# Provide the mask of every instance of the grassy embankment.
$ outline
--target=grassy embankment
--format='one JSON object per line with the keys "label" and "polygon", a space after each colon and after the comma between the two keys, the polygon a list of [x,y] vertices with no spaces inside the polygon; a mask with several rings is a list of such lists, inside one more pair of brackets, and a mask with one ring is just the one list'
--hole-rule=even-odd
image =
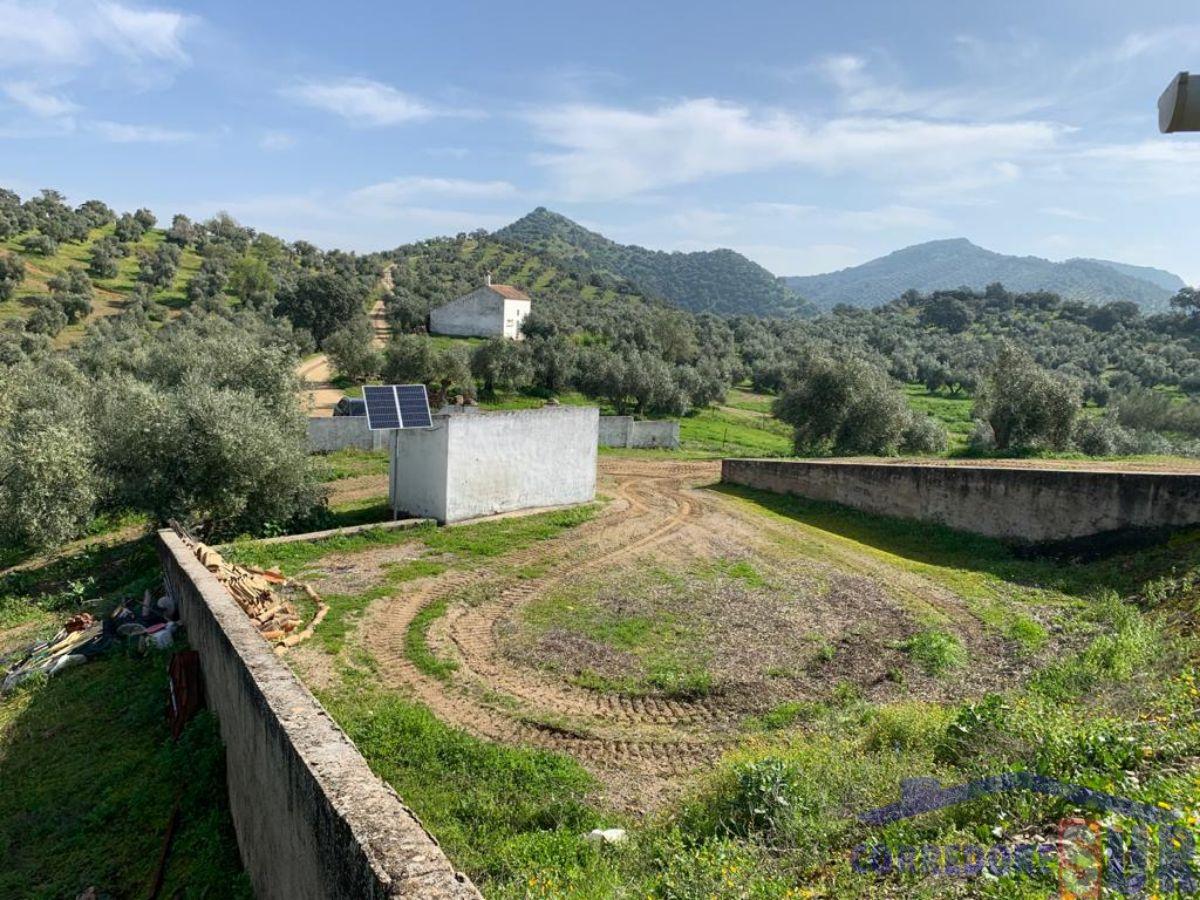
{"label": "grassy embankment", "polygon": [[[167,654],[154,652],[141,656],[119,646],[97,660],[48,679],[31,680],[0,700],[0,855],[0,897],[74,897],[94,885],[103,897],[147,895],[173,807],[179,802],[180,822],[166,870],[163,895],[249,897],[249,886],[241,871],[225,797],[223,752],[212,716],[206,711],[190,724],[177,744],[170,740],[164,715],[167,696]],[[136,598],[159,581],[159,566],[149,539],[136,521],[114,520],[97,527],[93,538],[47,559],[14,550],[4,554],[3,566],[21,564],[22,568],[0,570],[0,652],[7,652],[55,632],[63,619],[80,610],[84,601],[99,597],[101,603],[85,607],[97,615],[121,598]]]}

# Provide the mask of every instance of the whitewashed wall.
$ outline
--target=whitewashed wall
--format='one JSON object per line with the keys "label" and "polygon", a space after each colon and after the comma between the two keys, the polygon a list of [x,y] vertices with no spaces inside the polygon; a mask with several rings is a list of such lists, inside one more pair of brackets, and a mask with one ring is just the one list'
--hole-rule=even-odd
{"label": "whitewashed wall", "polygon": [[594,407],[551,407],[532,410],[436,416],[433,429],[397,432],[392,459],[391,496],[394,509],[447,522],[521,509],[567,505],[593,500],[595,493],[599,415]]}

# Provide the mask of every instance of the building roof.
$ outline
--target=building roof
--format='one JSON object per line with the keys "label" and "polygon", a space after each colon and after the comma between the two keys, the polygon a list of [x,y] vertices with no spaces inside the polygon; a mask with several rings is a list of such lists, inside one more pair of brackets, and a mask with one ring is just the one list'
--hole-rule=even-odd
{"label": "building roof", "polygon": [[491,284],[486,286],[506,299],[523,300],[531,300],[529,296],[519,289],[510,285],[496,284]]}

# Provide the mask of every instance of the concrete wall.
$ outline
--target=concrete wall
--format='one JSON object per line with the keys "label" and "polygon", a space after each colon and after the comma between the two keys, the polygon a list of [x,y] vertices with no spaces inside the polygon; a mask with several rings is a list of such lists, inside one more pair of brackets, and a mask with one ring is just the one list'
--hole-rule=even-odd
{"label": "concrete wall", "polygon": [[1042,542],[1074,538],[1127,528],[1200,525],[1200,475],[1067,469],[940,465],[916,465],[827,461],[787,461],[752,459],[724,459],[722,466],[722,481],[837,503],[873,513],[936,522],[956,529],[1019,542]]}
{"label": "concrete wall", "polygon": [[665,420],[651,421],[639,421],[630,416],[601,416],[599,426],[599,446],[631,448],[659,448],[676,449],[679,445],[679,423]]}
{"label": "concrete wall", "polygon": [[547,407],[543,409],[435,416],[433,429],[396,432],[391,465],[391,500],[394,508],[411,515],[426,516],[449,522],[520,509],[587,502],[594,499],[599,416],[596,408],[570,407]]}
{"label": "concrete wall", "polygon": [[514,340],[523,340],[524,336],[521,327],[524,321],[529,315],[531,311],[531,300],[505,298],[504,307],[504,336]]}
{"label": "concrete wall", "polygon": [[470,293],[432,310],[430,314],[430,331],[435,335],[495,337],[504,335],[505,302],[503,297],[486,287],[482,287]]}
{"label": "concrete wall", "polygon": [[218,580],[203,566],[172,531],[160,531],[158,548],[169,592],[178,601],[191,646],[200,652],[208,705],[216,712],[225,749],[230,806],[242,861],[258,898],[463,898],[480,896],[468,879],[456,873],[440,848],[392,790],[375,776],[350,740],[258,633]]}
{"label": "concrete wall", "polygon": [[390,444],[387,432],[368,430],[366,416],[333,416],[331,417],[308,417],[307,428],[309,452],[330,452],[351,448],[366,450],[385,450]]}

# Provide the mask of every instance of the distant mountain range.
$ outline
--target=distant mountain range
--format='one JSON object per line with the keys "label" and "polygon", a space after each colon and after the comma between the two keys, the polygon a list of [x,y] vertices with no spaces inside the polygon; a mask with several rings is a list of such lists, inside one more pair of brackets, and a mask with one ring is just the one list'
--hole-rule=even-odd
{"label": "distant mountain range", "polygon": [[997,281],[1013,292],[1051,291],[1069,299],[1099,304],[1121,300],[1132,301],[1149,310],[1166,309],[1170,299],[1184,283],[1177,275],[1158,269],[1102,260],[1075,258],[1058,263],[1032,256],[1010,256],[986,250],[962,238],[916,244],[854,267],[819,275],[782,277],[781,282],[823,310],[842,304],[871,308],[893,300],[911,288],[921,292],[965,286],[979,290]]}
{"label": "distant mountain range", "polygon": [[645,293],[663,298],[691,311],[727,314],[746,313],[783,316],[811,314],[814,309],[772,273],[738,253],[728,249],[689,253],[656,251],[633,245],[619,244],[541,206],[515,222],[494,233],[498,239],[545,253],[581,273],[606,273],[631,282]]}

